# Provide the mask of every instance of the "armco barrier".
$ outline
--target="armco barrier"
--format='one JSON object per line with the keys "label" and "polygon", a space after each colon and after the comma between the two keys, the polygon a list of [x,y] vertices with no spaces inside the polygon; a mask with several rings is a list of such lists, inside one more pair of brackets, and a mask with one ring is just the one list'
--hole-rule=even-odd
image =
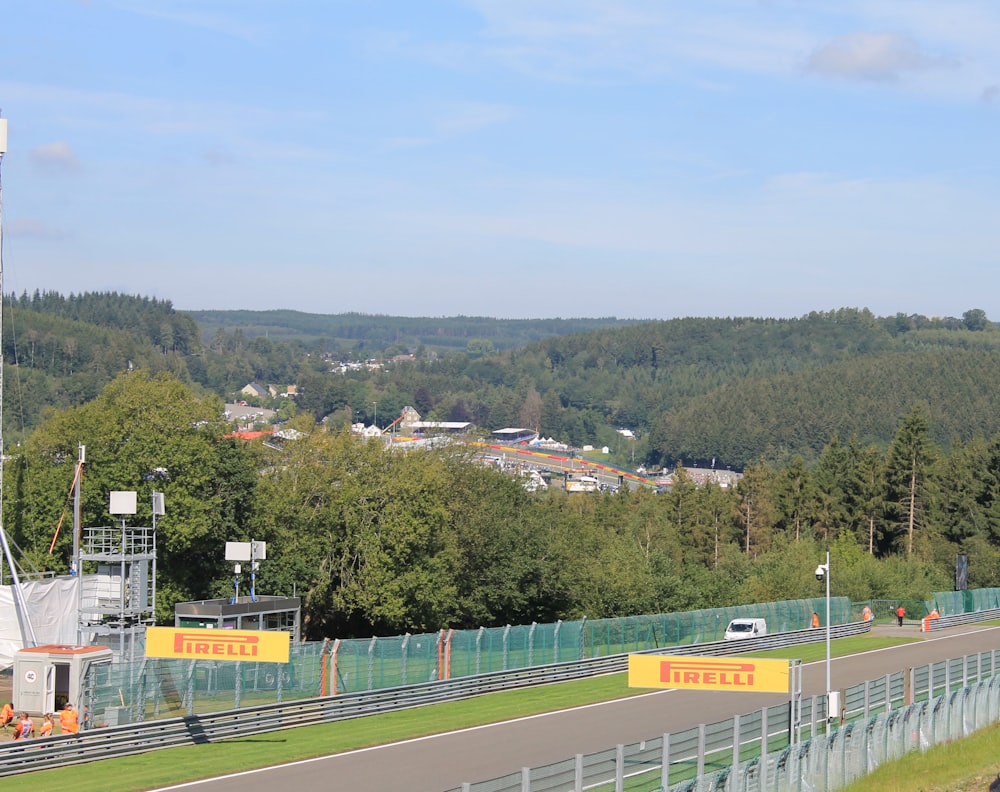
{"label": "armco barrier", "polygon": [[[141,753],[156,749],[211,742],[272,732],[276,730],[336,721],[469,698],[492,692],[516,689],[625,671],[628,664],[628,653],[603,657],[392,688],[198,715],[158,720],[92,730],[76,735],[58,736],[8,744],[0,747],[0,777]],[[648,650],[645,654],[731,655],[746,652],[751,645],[754,649],[780,648],[825,640],[825,629],[807,629],[743,641],[717,642],[693,646]],[[871,630],[871,622],[858,622],[831,627],[831,638],[839,638],[862,634]]]}
{"label": "armco barrier", "polygon": [[923,622],[927,627],[928,631],[932,631],[984,621],[1000,619],[1000,608],[999,608],[970,613],[963,613],[931,619],[927,619]]}

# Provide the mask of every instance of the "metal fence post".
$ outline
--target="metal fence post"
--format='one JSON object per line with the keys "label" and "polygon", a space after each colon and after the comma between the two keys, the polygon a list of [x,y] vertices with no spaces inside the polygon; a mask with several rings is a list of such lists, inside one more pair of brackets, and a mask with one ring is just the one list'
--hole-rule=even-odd
{"label": "metal fence post", "polygon": [[726,788],[730,792],[736,792],[734,783],[736,774],[740,765],[741,754],[740,753],[741,744],[740,725],[740,716],[736,715],[732,718],[733,724],[733,742],[732,765],[731,770],[727,779]]}
{"label": "metal fence post", "polygon": [[[759,789],[763,792],[767,789],[768,725],[768,708],[765,706],[761,711],[761,728],[759,770],[758,776],[759,782]],[[698,758],[703,760],[703,756]]]}
{"label": "metal fence post", "polygon": [[697,763],[696,766],[696,775],[699,785],[705,773],[706,728],[706,724],[700,723],[698,727]]}
{"label": "metal fence post", "polygon": [[615,792],[623,792],[624,788],[624,744],[617,744],[615,755]]}
{"label": "metal fence post", "polygon": [[187,701],[186,706],[187,716],[194,716],[194,684],[195,668],[197,661],[191,660],[188,665],[186,692]]}
{"label": "metal fence post", "polygon": [[400,647],[401,659],[401,684],[405,685],[408,684],[407,677],[408,651],[409,642],[411,637],[410,633],[405,633]]}
{"label": "metal fence post", "polygon": [[668,789],[670,782],[669,778],[670,772],[670,733],[664,733],[662,739],[661,777],[661,786],[664,790]]}
{"label": "metal fence post", "polygon": [[481,645],[483,636],[485,631],[485,627],[480,627],[476,634],[475,645],[475,667],[477,676],[481,671],[481,651],[482,653]]}

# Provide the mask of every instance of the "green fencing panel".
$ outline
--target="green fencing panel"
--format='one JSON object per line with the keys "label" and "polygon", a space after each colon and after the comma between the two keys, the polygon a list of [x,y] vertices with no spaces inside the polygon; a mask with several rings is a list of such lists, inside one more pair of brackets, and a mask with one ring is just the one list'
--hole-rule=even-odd
{"label": "green fencing panel", "polygon": [[[585,652],[587,656],[596,657],[630,652],[691,645],[723,640],[726,627],[733,618],[765,618],[769,633],[785,632],[810,628],[814,611],[819,615],[821,624],[826,623],[826,597],[675,613],[587,621],[585,627]],[[853,620],[851,601],[845,597],[830,597],[831,624],[844,624]]]}
{"label": "green fencing panel", "polygon": [[956,592],[938,592],[933,595],[933,602],[938,611],[941,616],[959,615],[965,612],[963,592],[958,591]]}
{"label": "green fencing panel", "polygon": [[[95,667],[87,679],[83,702],[91,708],[95,724],[164,717],[317,696],[323,692],[351,693],[632,652],[723,641],[725,628],[733,618],[764,618],[770,634],[809,629],[815,612],[824,626],[826,618],[826,597],[813,598],[672,613],[413,634],[292,645],[288,664],[155,658]],[[895,609],[903,603],[908,621],[920,620],[935,607],[942,616],[1000,608],[1000,588],[936,593],[930,601],[886,599],[854,604],[847,597],[830,597],[831,624],[860,621],[863,607],[871,606],[876,622],[895,623]]]}
{"label": "green fencing panel", "polygon": [[936,607],[941,616],[956,615],[1000,608],[1000,588],[985,588],[959,591],[939,592],[934,593],[931,603],[931,607]]}
{"label": "green fencing panel", "polygon": [[1000,607],[1000,589],[993,588],[989,589],[984,589],[970,590],[972,597],[973,606],[972,611],[975,612],[992,609]]}

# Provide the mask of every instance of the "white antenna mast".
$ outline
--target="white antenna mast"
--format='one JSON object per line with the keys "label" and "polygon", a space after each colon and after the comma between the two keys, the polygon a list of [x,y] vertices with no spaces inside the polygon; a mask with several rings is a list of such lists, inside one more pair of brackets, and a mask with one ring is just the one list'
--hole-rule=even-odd
{"label": "white antenna mast", "polygon": [[[0,544],[11,575],[16,606],[19,611],[23,643],[35,647],[37,643],[11,553],[3,527],[2,497],[3,487],[3,458],[4,450],[2,429],[3,425],[3,371],[2,348],[3,306],[3,273],[2,256],[3,252],[2,235],[2,180],[0,180]],[[0,166],[7,149],[7,120],[0,117]]]}

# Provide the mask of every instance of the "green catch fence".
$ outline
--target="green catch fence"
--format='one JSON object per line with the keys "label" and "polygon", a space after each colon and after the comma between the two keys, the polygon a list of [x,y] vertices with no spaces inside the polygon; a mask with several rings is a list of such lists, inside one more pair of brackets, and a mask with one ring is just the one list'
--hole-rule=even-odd
{"label": "green catch fence", "polygon": [[[632,652],[723,641],[726,626],[733,618],[764,618],[770,634],[810,628],[813,612],[825,624],[826,598],[812,598],[676,613],[461,630],[292,644],[288,664],[152,658],[92,668],[82,703],[89,707],[95,725],[136,721],[385,688]],[[854,603],[844,596],[829,599],[832,625],[861,621],[864,606],[870,607],[877,622],[890,622],[899,603],[907,609],[907,620],[919,620],[936,606],[942,616],[1000,607],[1000,588],[935,594],[931,601],[883,600]]]}

